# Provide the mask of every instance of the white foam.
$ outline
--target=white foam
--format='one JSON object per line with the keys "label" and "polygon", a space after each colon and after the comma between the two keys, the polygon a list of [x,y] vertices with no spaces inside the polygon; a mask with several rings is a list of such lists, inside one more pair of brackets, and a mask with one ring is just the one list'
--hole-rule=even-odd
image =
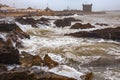
{"label": "white foam", "polygon": [[58,62],[59,63],[64,63],[65,61],[64,57],[63,59],[62,56],[60,54],[56,54],[56,55],[52,53],[48,53],[48,54],[53,60]]}
{"label": "white foam", "polygon": [[78,80],[81,80],[80,77],[81,76],[85,74],[79,72],[73,68],[65,65],[59,65],[59,66],[49,70],[49,72],[52,72],[56,74],[61,75],[68,77],[74,78]]}

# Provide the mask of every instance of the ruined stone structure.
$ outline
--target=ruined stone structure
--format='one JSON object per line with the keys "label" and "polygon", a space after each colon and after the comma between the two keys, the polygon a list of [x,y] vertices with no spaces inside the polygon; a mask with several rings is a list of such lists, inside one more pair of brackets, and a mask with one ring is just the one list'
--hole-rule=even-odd
{"label": "ruined stone structure", "polygon": [[83,4],[83,12],[92,12],[92,4]]}

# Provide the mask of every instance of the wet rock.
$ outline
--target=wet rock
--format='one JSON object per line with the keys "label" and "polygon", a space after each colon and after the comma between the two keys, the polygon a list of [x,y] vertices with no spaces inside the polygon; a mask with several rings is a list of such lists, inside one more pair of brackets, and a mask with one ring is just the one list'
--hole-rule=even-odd
{"label": "wet rock", "polygon": [[83,24],[83,29],[86,28],[94,28],[96,27],[92,25],[89,23],[85,24]]}
{"label": "wet rock", "polygon": [[4,40],[0,40],[0,48],[1,48],[5,45],[5,41]]}
{"label": "wet rock", "polygon": [[71,29],[80,29],[84,26],[80,23],[74,23],[76,24],[72,25]]}
{"label": "wet rock", "polygon": [[0,63],[3,64],[19,64],[19,53],[18,49],[16,49],[13,47],[7,46],[5,46],[1,48],[0,51]]}
{"label": "wet rock", "polygon": [[71,22],[74,21],[80,21],[75,19],[76,18],[70,18],[72,17],[69,18],[59,19],[54,22],[54,24],[58,27],[60,27],[71,26]]}
{"label": "wet rock", "polygon": [[120,27],[116,27],[118,28],[109,28],[98,30],[91,31],[87,32],[88,31],[82,31],[68,34],[65,34],[65,36],[71,36],[78,37],[82,37],[95,38],[100,38],[107,39],[118,40],[119,42],[120,38],[120,35],[119,37],[120,31]]}
{"label": "wet rock", "polygon": [[6,46],[7,44],[7,47],[12,48],[14,48],[14,46],[11,38],[8,38],[5,43]]}
{"label": "wet rock", "polygon": [[24,48],[23,43],[22,41],[18,40],[17,39],[15,46],[17,48]]}
{"label": "wet rock", "polygon": [[7,34],[7,38],[10,38],[15,42],[19,41],[19,39],[26,39],[24,38],[30,39],[30,35],[29,35],[23,31],[21,31],[23,30],[18,27],[17,27],[12,31],[11,31]]}
{"label": "wet rock", "polygon": [[25,25],[25,24],[32,25],[32,27],[38,27],[36,26],[37,22],[37,21],[32,18],[28,18],[18,17],[20,18],[16,18],[16,22],[17,21],[22,24]]}
{"label": "wet rock", "polygon": [[42,66],[43,65],[43,61],[40,56],[37,55],[33,56],[33,58],[32,65],[35,66],[33,65],[38,66]]}
{"label": "wet rock", "polygon": [[8,72],[0,73],[0,80],[36,80],[35,76],[33,75],[35,74],[29,74],[26,72],[19,72],[21,71],[17,72],[15,71],[12,71]]}
{"label": "wet rock", "polygon": [[48,72],[44,72],[42,71],[38,73],[40,74],[33,73],[22,71],[8,71],[10,72],[6,72],[0,73],[0,80],[77,80],[75,79],[66,77],[55,74]]}
{"label": "wet rock", "polygon": [[[0,32],[4,32],[7,33],[7,38],[12,38],[13,39],[13,41],[16,41],[18,39],[18,37],[23,39],[23,38],[27,38],[30,39],[30,36],[21,29],[20,29],[20,27],[18,26],[15,23],[2,23],[2,24],[0,24]],[[17,37],[17,36],[19,36]],[[2,39],[2,38],[1,38]]]}
{"label": "wet rock", "polygon": [[8,32],[13,30],[18,26],[15,24],[11,24],[5,23],[1,23],[0,26],[0,32]]}
{"label": "wet rock", "polygon": [[96,26],[94,26],[89,23],[85,24],[79,23],[74,23],[76,24],[72,25],[71,29],[85,29],[90,28],[94,28]]}
{"label": "wet rock", "polygon": [[60,27],[71,26],[71,22],[80,21],[82,21],[71,17],[68,18],[65,18],[56,20],[54,23],[57,27]]}
{"label": "wet rock", "polygon": [[57,27],[61,27],[70,26],[71,24],[71,22],[70,21],[66,21],[59,19],[60,20],[56,20],[54,23]]}
{"label": "wet rock", "polygon": [[20,60],[21,64],[21,66],[25,67],[38,66],[42,66],[43,65],[43,61],[40,56],[36,55],[34,56],[26,52],[22,52]]}
{"label": "wet rock", "polygon": [[84,74],[86,75],[81,76],[82,80],[92,80],[93,76],[93,73],[91,72],[89,73]]}
{"label": "wet rock", "polygon": [[73,78],[70,78],[63,76],[55,74],[48,72],[42,72],[40,73],[42,74],[38,75],[37,80],[77,80]]}
{"label": "wet rock", "polygon": [[15,27],[14,34],[15,32],[17,36],[18,35],[21,39],[27,38],[30,39],[30,36],[26,33],[23,31],[22,32],[22,28],[21,30],[18,26],[16,29]]}
{"label": "wet rock", "polygon": [[20,54],[20,60],[21,66],[26,67],[31,67],[32,65],[33,55],[32,55],[28,53],[23,51],[24,52],[20,52],[23,54]]}
{"label": "wet rock", "polygon": [[37,19],[37,23],[44,25],[47,25],[48,27],[49,23],[49,19],[42,17],[38,20]]}
{"label": "wet rock", "polygon": [[27,17],[25,18],[22,17],[18,18],[15,20],[24,25],[28,24],[29,25],[33,25],[31,26],[37,28],[38,27],[37,24],[48,25],[49,25],[48,22],[49,24],[49,19],[43,17],[37,20],[32,19],[34,18],[29,18]]}
{"label": "wet rock", "polygon": [[0,72],[7,71],[7,69],[5,65],[1,64],[0,65]]}
{"label": "wet rock", "polygon": [[48,55],[47,53],[44,58],[44,65],[49,66],[47,67],[52,68],[59,65],[59,63],[57,63],[57,62],[52,60]]}
{"label": "wet rock", "polygon": [[65,18],[63,19],[67,21],[74,22],[78,21],[82,22],[82,20],[76,19],[72,17],[67,17],[69,18]]}
{"label": "wet rock", "polygon": [[102,23],[97,23],[94,25],[106,26],[108,26],[108,24]]}

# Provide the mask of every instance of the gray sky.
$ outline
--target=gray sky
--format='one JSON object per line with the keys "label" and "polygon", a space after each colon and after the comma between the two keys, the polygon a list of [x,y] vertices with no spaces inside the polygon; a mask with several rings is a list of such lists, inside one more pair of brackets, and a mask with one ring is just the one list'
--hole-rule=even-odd
{"label": "gray sky", "polygon": [[45,9],[47,5],[47,3],[49,7],[54,10],[62,10],[67,8],[68,5],[70,8],[71,9],[81,9],[82,11],[82,4],[85,3],[92,3],[93,5],[93,9],[94,11],[103,10],[120,10],[120,0],[0,0],[0,3],[6,4],[12,6],[14,6],[18,8],[26,8],[30,6],[34,8],[43,9]]}

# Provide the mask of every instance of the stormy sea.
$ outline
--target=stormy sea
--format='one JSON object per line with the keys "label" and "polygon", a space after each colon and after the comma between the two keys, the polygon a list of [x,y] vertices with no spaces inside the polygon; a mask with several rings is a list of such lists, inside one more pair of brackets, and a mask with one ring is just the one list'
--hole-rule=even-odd
{"label": "stormy sea", "polygon": [[[76,14],[68,16],[44,16],[22,17],[16,17],[18,18],[11,17],[1,18],[0,21],[0,76],[0,80],[5,80],[5,78],[8,74],[8,80],[12,77],[14,76],[14,80],[16,80],[14,75],[16,74],[16,76],[19,77],[18,74],[20,75],[25,74],[22,76],[29,76],[28,74],[36,73],[33,75],[37,75],[37,79],[34,79],[36,80],[120,80],[120,12],[115,12],[110,11],[112,12],[106,12],[106,14],[90,14],[80,15]],[[58,77],[55,79],[47,79],[51,74],[55,75],[59,75],[70,79],[56,79],[60,77]],[[22,80],[33,80],[33,79],[27,79],[19,78]],[[42,78],[47,75],[48,77],[46,78]]]}

